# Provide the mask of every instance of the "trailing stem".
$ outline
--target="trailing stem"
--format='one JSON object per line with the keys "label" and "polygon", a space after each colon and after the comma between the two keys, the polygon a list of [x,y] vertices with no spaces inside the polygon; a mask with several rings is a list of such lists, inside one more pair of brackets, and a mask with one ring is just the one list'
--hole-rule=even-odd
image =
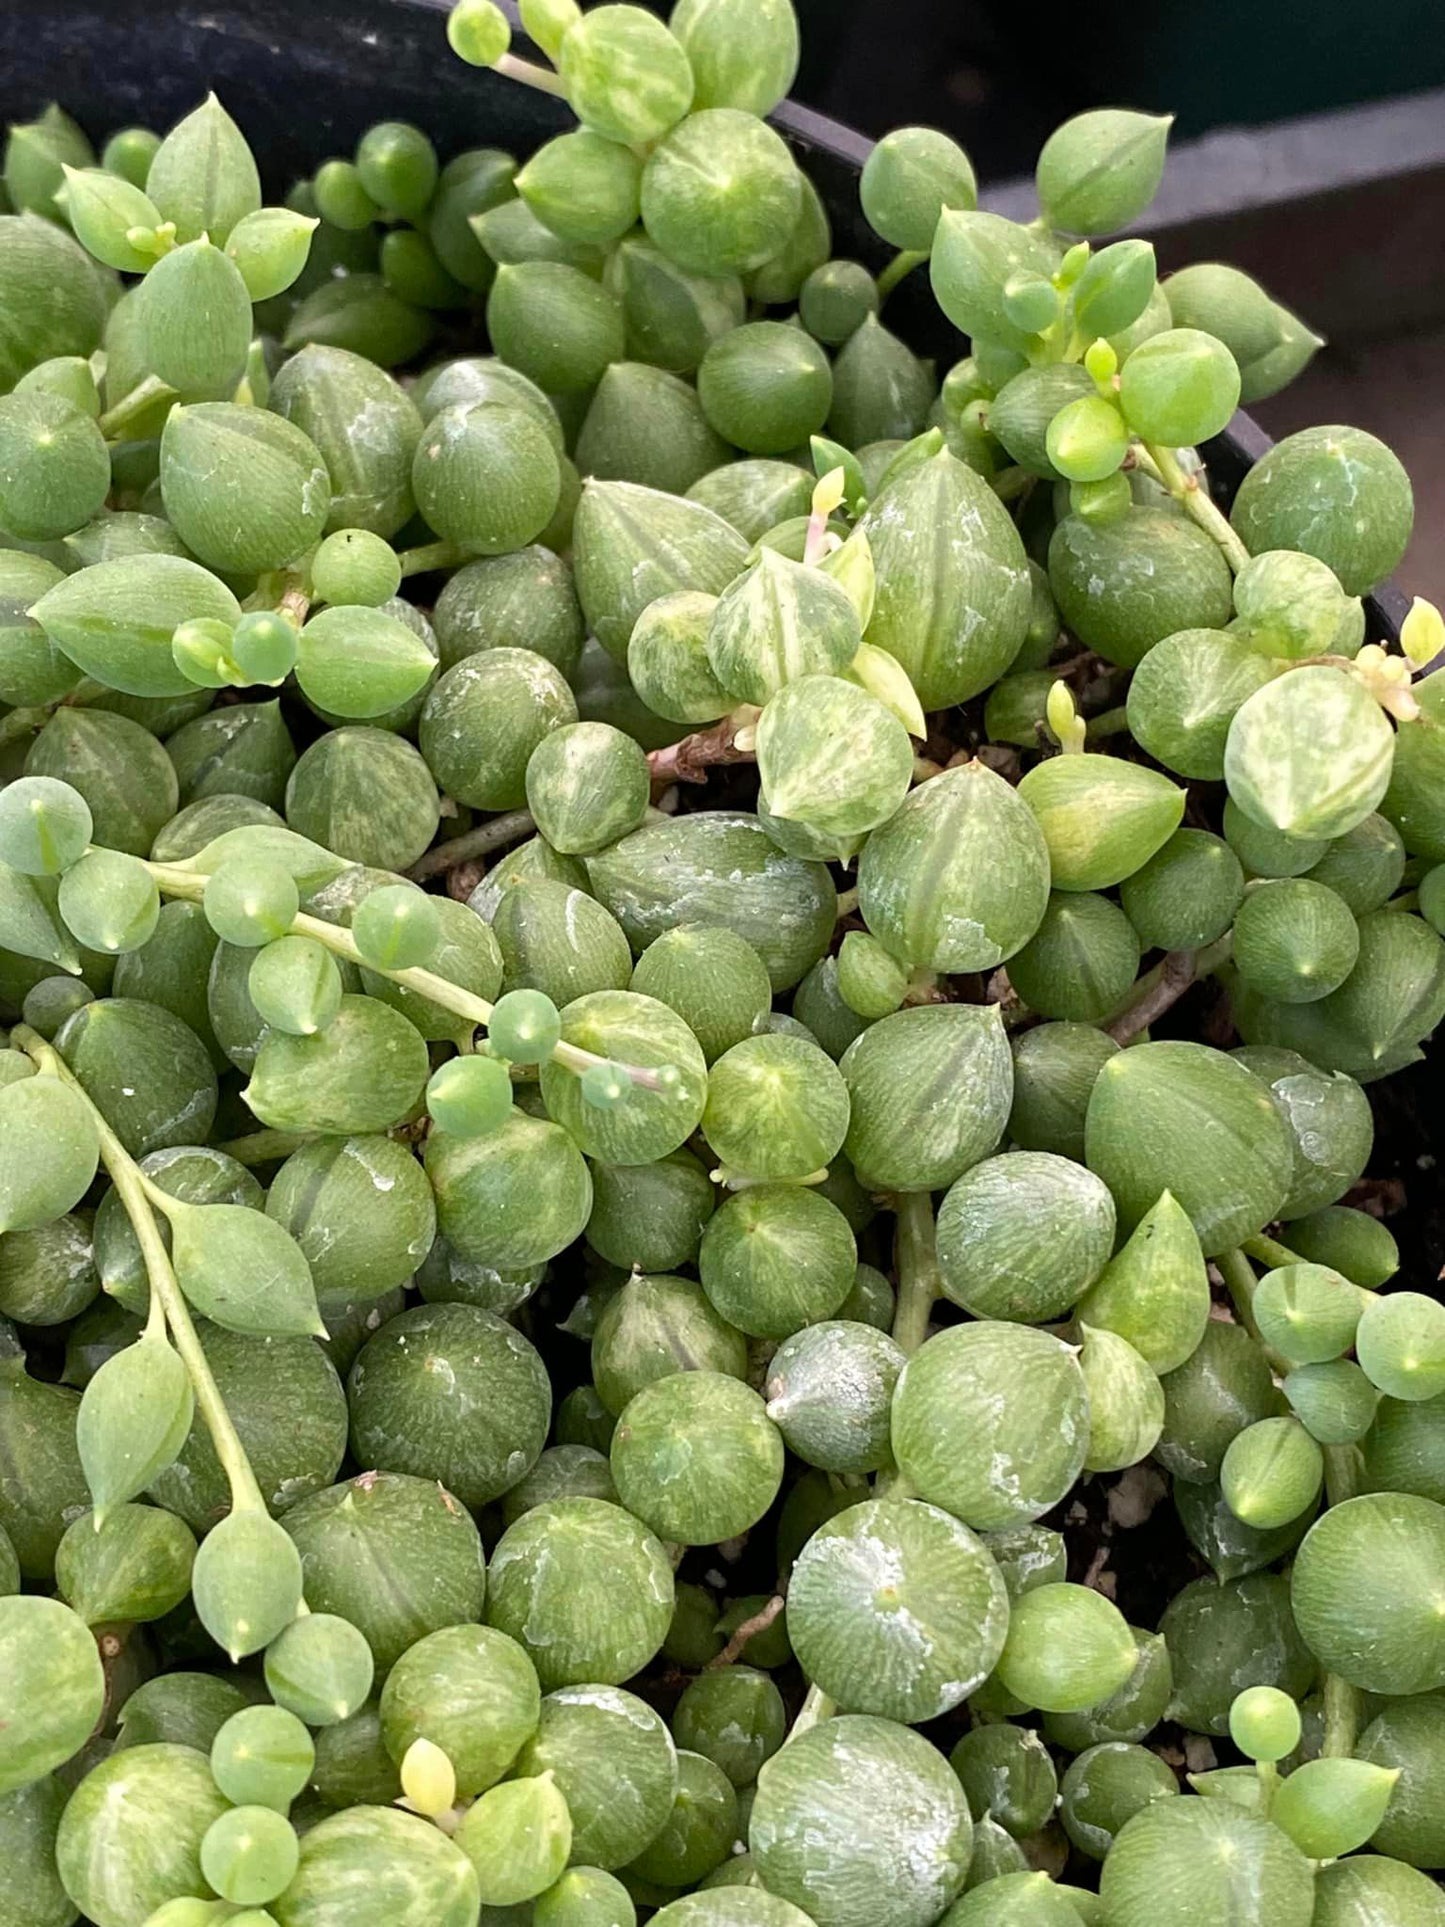
{"label": "trailing stem", "polygon": [[716,766],[751,762],[756,759],[752,733],[761,712],[756,705],[743,704],[708,729],[690,734],[674,744],[649,753],[648,762],[654,792],[680,781],[700,784],[706,782],[709,769]]}
{"label": "trailing stem", "polygon": [[1212,944],[1195,951],[1173,951],[1139,980],[1124,1008],[1107,1027],[1108,1034],[1118,1043],[1127,1044],[1144,1031],[1179,1000],[1193,984],[1219,967],[1229,956],[1232,946],[1232,933],[1227,933]]}
{"label": "trailing stem", "polygon": [[898,284],[910,273],[929,259],[929,252],[925,250],[905,250],[898,252],[876,278],[876,284],[881,305]]}
{"label": "trailing stem", "polygon": [[931,1196],[928,1192],[902,1193],[896,1202],[897,1220],[896,1250],[899,1287],[892,1336],[902,1351],[911,1356],[925,1341],[932,1309],[941,1287],[936,1253],[934,1220]]}
{"label": "trailing stem", "polygon": [[[292,921],[288,934],[307,936],[336,955],[415,992],[474,1025],[485,1028],[490,1022],[494,1006],[488,1001],[423,968],[385,969],[370,964],[362,955],[350,930],[299,911]],[[146,865],[163,895],[201,903],[208,876],[153,862]],[[579,1074],[596,1065],[612,1061],[563,1040],[553,1048],[552,1060]],[[656,1071],[618,1064],[636,1086],[654,1090],[663,1088]]]}
{"label": "trailing stem", "polygon": [[1224,514],[1213,501],[1202,475],[1189,474],[1181,466],[1174,451],[1160,444],[1138,442],[1132,447],[1135,464],[1157,481],[1181,506],[1187,515],[1218,544],[1233,573],[1237,573],[1250,559],[1249,551]]}
{"label": "trailing stem", "polygon": [[[1321,1752],[1324,1757],[1349,1757],[1353,1752],[1362,1719],[1362,1698],[1358,1689],[1334,1674],[1326,1674],[1323,1684],[1324,1728]],[[1357,1495],[1361,1484],[1359,1455],[1353,1445],[1324,1447],[1327,1501],[1332,1506]]]}
{"label": "trailing stem", "polygon": [[448,872],[468,862],[519,841],[532,833],[536,826],[530,811],[517,810],[497,817],[439,845],[425,853],[406,873],[412,880],[420,882]]}
{"label": "trailing stem", "polygon": [[724,1647],[706,1666],[705,1671],[720,1670],[732,1664],[742,1655],[747,1644],[752,1638],[768,1629],[782,1613],[786,1602],[782,1594],[774,1594],[758,1612],[741,1622]]}
{"label": "trailing stem", "polygon": [[[896,1201],[897,1226],[896,1252],[899,1281],[897,1305],[892,1330],[894,1340],[910,1357],[925,1342],[931,1311],[940,1290],[932,1199],[928,1192],[900,1194]],[[790,1742],[837,1711],[836,1701],[812,1684],[788,1736]],[[911,1491],[905,1476],[896,1471],[876,1478],[873,1491],[879,1497],[907,1498]]]}
{"label": "trailing stem", "polygon": [[148,1333],[163,1319],[191,1379],[194,1394],[229,1484],[234,1509],[265,1512],[263,1496],[215,1381],[155,1217],[144,1175],[56,1050],[23,1024],[11,1034],[42,1071],[68,1085],[88,1106],[99,1140],[101,1159],[121,1201],[141,1249],[151,1293]]}

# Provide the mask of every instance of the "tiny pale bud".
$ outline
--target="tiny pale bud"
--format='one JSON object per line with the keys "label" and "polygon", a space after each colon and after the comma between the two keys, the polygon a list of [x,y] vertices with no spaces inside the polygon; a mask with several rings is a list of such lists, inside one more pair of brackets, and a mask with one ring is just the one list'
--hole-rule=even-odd
{"label": "tiny pale bud", "polygon": [[846,477],[844,467],[839,465],[822,476],[813,491],[812,508],[814,514],[825,519],[833,514],[843,501],[846,487]]}
{"label": "tiny pale bud", "polygon": [[404,1755],[400,1769],[400,1777],[406,1801],[419,1813],[429,1818],[435,1818],[451,1809],[455,1805],[457,1795],[455,1771],[447,1754],[432,1742],[423,1737],[412,1742]]}
{"label": "tiny pale bud", "polygon": [[1088,264],[1091,253],[1090,243],[1082,240],[1070,247],[1064,255],[1053,278],[1057,288],[1066,289],[1076,282]]}
{"label": "tiny pale bud", "polygon": [[1401,628],[1401,646],[1408,661],[1416,669],[1424,668],[1445,650],[1445,619],[1436,605],[1426,599],[1416,596]]}
{"label": "tiny pale bud", "polygon": [[1083,751],[1085,738],[1085,723],[1078,715],[1068,685],[1061,680],[1052,685],[1047,699],[1046,714],[1048,725],[1065,753]]}
{"label": "tiny pale bud", "polygon": [[1094,341],[1084,355],[1084,367],[1102,393],[1112,395],[1115,377],[1118,369],[1118,355],[1108,339],[1101,337]]}

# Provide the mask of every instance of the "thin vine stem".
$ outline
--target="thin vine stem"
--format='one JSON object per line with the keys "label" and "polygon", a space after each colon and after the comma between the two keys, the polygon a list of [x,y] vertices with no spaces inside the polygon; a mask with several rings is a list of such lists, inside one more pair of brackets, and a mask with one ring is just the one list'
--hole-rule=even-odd
{"label": "thin vine stem", "polygon": [[154,1215],[143,1173],[58,1053],[32,1030],[21,1024],[11,1034],[42,1071],[70,1087],[88,1107],[96,1130],[102,1159],[140,1245],[151,1293],[151,1307],[146,1332],[153,1331],[157,1302],[190,1377],[195,1396],[229,1485],[233,1507],[237,1510],[266,1512],[263,1496],[216,1383]]}
{"label": "thin vine stem", "polygon": [[[909,1356],[918,1350],[926,1339],[931,1312],[941,1288],[936,1251],[935,1222],[930,1192],[900,1194],[896,1200],[896,1255],[899,1278],[898,1298],[892,1329],[893,1340]],[[788,1743],[837,1712],[837,1703],[816,1685],[811,1685],[788,1735]],[[908,1498],[912,1490],[904,1474],[896,1471],[879,1476],[873,1484],[876,1497]]]}
{"label": "thin vine stem", "polygon": [[811,1685],[789,1732],[786,1743],[790,1743],[812,1728],[833,1715],[837,1710],[837,1702],[815,1685]]}
{"label": "thin vine stem", "polygon": [[399,557],[403,579],[416,574],[452,569],[476,558],[475,552],[469,551],[455,542],[440,540],[402,552]]}
{"label": "thin vine stem", "polygon": [[896,1249],[899,1279],[898,1298],[892,1330],[893,1341],[910,1356],[924,1343],[934,1302],[940,1294],[941,1284],[936,1252],[935,1229],[931,1195],[927,1191],[901,1194],[896,1201],[897,1222]]}
{"label": "thin vine stem", "polygon": [[1232,947],[1232,930],[1201,950],[1171,952],[1157,965],[1138,980],[1124,1006],[1106,1027],[1109,1035],[1120,1044],[1129,1043],[1176,1003],[1197,981],[1210,974],[1229,958]]}
{"label": "thin vine stem", "polygon": [[899,251],[876,278],[880,306],[905,277],[929,259],[929,250],[904,250]]}
{"label": "thin vine stem", "polygon": [[565,86],[559,75],[549,69],[507,52],[494,63],[495,71],[511,79],[558,98],[566,98]]}
{"label": "thin vine stem", "polygon": [[1243,1240],[1242,1248],[1247,1255],[1272,1269],[1306,1262],[1299,1254],[1275,1239],[1260,1234]]}
{"label": "thin vine stem", "polygon": [[314,1134],[270,1129],[264,1129],[242,1137],[221,1143],[216,1149],[247,1168],[285,1159],[311,1141]]}
{"label": "thin vine stem", "polygon": [[97,425],[106,440],[124,439],[122,431],[150,406],[163,400],[175,399],[178,391],[153,374],[146,377],[123,397],[110,409],[99,416]]}
{"label": "thin vine stem", "polygon": [[536,826],[530,811],[520,809],[497,817],[427,851],[406,873],[412,880],[421,882],[514,843],[531,834]]}
{"label": "thin vine stem", "polygon": [[[1326,1674],[1323,1683],[1324,1727],[1321,1751],[1323,1757],[1349,1757],[1353,1752],[1362,1720],[1363,1702],[1358,1689],[1335,1674]],[[1353,1445],[1324,1447],[1327,1502],[1335,1506],[1358,1494],[1361,1484],[1361,1467],[1358,1452]]]}
{"label": "thin vine stem", "polygon": [[1249,551],[1226,517],[1214,502],[1202,477],[1186,473],[1173,450],[1160,444],[1141,442],[1134,444],[1135,462],[1175,499],[1194,522],[1210,535],[1220,548],[1233,573],[1237,574],[1250,559]]}
{"label": "thin vine stem", "polygon": [[[494,1004],[423,968],[382,969],[368,962],[362,955],[350,930],[299,911],[289,927],[289,934],[307,936],[336,955],[408,989],[477,1026],[487,1026],[491,1020]],[[163,894],[201,903],[208,879],[207,875],[153,862],[146,865]],[[611,1061],[564,1040],[553,1047],[552,1060],[577,1073]],[[662,1089],[656,1072],[631,1065],[618,1065],[637,1087],[655,1090]]]}

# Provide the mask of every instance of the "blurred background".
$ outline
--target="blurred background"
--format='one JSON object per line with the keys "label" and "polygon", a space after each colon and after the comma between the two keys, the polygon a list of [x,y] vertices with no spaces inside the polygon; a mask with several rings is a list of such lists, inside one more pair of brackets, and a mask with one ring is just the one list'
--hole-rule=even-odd
{"label": "blurred background", "polygon": [[1027,218],[1032,211],[1029,177],[1040,143],[1062,118],[1094,105],[1120,104],[1177,115],[1164,189],[1145,226],[1165,269],[1192,259],[1226,259],[1251,271],[1330,342],[1303,377],[1253,412],[1276,437],[1313,422],[1345,421],[1373,430],[1397,449],[1417,483],[1416,541],[1399,574],[1402,585],[1445,601],[1445,209],[1445,4],[1431,0],[1223,0],[1114,0],[1105,8],[1035,10],[1008,0],[798,0],[805,49],[796,97],[871,136],[912,121],[948,129],[975,159],[986,205]]}

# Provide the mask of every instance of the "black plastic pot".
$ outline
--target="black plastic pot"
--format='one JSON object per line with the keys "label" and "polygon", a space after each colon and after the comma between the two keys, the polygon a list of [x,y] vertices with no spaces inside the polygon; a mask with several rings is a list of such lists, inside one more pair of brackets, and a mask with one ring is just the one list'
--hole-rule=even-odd
{"label": "black plastic pot", "polygon": [[[449,51],[443,29],[448,0],[225,0],[158,6],[151,0],[59,0],[45,7],[10,0],[0,11],[0,121],[24,120],[57,99],[97,138],[130,123],[165,129],[211,88],[225,101],[256,147],[270,191],[278,194],[329,155],[349,154],[364,129],[380,119],[406,118],[425,128],[445,154],[490,143],[524,155],[572,122],[564,103],[485,70],[466,69]],[[1409,1185],[1409,1208],[1394,1221],[1410,1281],[1434,1280],[1445,1261],[1445,1184],[1420,1159],[1431,1141],[1430,1067],[1421,1065],[1374,1090],[1379,1140],[1371,1172]],[[887,253],[862,218],[856,183],[872,142],[826,117],[788,101],[773,118],[803,159],[829,210],[836,252],[880,266]],[[966,348],[932,301],[924,273],[915,273],[890,300],[888,322],[916,348],[948,364]],[[1204,452],[1216,494],[1225,502],[1271,439],[1243,412]],[[1378,641],[1396,640],[1409,598],[1387,584],[1368,601],[1370,632]]]}

